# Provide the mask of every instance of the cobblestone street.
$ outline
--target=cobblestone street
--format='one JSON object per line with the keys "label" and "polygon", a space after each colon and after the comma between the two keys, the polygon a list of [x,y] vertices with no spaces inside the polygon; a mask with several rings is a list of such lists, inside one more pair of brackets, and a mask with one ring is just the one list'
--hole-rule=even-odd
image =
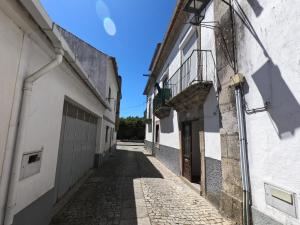
{"label": "cobblestone street", "polygon": [[179,178],[173,174],[161,164],[158,160],[143,153],[144,147],[137,144],[126,143],[118,145],[118,151],[97,171],[91,175],[78,191],[59,213],[53,219],[51,225],[140,225],[163,225],[168,224],[172,225],[179,224],[184,225],[201,224],[205,225],[212,224],[232,224],[221,216],[214,207],[188,186]]}

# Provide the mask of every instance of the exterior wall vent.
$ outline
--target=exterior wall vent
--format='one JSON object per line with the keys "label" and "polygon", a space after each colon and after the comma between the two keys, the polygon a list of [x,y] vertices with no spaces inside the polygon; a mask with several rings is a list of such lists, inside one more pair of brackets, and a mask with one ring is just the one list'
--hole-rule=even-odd
{"label": "exterior wall vent", "polygon": [[265,187],[266,203],[271,206],[287,214],[296,218],[297,218],[296,199],[295,193],[290,192],[275,186],[265,183]]}

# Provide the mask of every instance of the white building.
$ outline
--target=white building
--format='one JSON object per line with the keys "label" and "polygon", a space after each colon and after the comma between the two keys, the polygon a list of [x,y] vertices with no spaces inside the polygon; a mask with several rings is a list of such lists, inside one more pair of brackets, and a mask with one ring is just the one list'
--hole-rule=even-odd
{"label": "white building", "polygon": [[[11,0],[1,0],[0,5],[0,64],[1,68],[0,85],[1,94],[0,99],[0,172],[1,176],[0,191],[0,224],[45,225],[49,223],[53,208],[72,186],[90,170],[93,166],[97,166],[105,157],[106,153],[114,147],[116,139],[116,124],[119,112],[119,100],[121,96],[121,81],[118,75],[115,59],[100,52],[78,39],[77,44],[83,48],[75,51],[65,33],[61,34],[61,29],[50,20],[39,1],[23,0],[19,1]],[[89,61],[83,59],[91,53],[96,54],[91,56],[96,66],[92,68]]]}
{"label": "white building", "polygon": [[[198,22],[193,12],[186,7],[191,1],[179,0],[163,42],[156,49],[150,68],[151,75],[144,92],[148,99],[147,110],[147,120],[145,144],[161,162],[176,174],[200,186],[200,193],[213,203],[226,215],[232,218],[240,224],[245,224],[243,214],[243,206],[249,206],[250,210],[247,215],[252,216],[253,224],[300,224],[300,210],[298,206],[300,198],[300,177],[297,173],[300,169],[299,145],[300,141],[299,123],[300,79],[298,75],[300,68],[298,53],[300,33],[298,23],[300,3],[296,1],[286,2],[251,0],[236,0],[232,1],[220,0],[195,0],[197,4],[203,3],[199,17],[202,24],[192,25]],[[246,139],[241,138],[244,133],[237,122],[244,119],[246,127]],[[244,163],[249,170],[248,176],[240,168]],[[248,201],[242,200],[250,190],[251,199]],[[242,117],[238,112],[240,98],[242,105]],[[240,152],[246,152],[249,157],[241,157]],[[245,187],[249,176],[250,188]],[[243,74],[242,81],[233,78],[242,78],[236,74]],[[237,97],[238,92],[242,90],[242,98]],[[247,142],[246,148],[241,147]]]}

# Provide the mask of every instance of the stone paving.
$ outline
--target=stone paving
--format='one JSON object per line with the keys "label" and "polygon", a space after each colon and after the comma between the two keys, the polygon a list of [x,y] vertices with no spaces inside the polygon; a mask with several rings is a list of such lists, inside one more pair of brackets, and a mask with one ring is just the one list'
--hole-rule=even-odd
{"label": "stone paving", "polygon": [[191,225],[198,224],[207,225],[211,224],[222,225],[231,225],[232,223],[221,216],[213,206],[188,186],[179,178],[173,174],[167,169],[156,159],[143,153],[144,147],[139,144],[121,143],[118,147],[118,151],[98,170],[88,179],[70,201],[53,219],[51,225],[163,225],[167,224],[174,225]]}

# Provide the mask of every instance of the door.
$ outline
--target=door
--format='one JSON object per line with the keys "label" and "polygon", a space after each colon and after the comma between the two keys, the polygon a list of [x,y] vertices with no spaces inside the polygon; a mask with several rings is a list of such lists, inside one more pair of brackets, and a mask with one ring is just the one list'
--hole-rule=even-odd
{"label": "door", "polygon": [[57,193],[56,200],[58,200],[81,178],[87,171],[93,167],[94,157],[96,148],[97,118],[91,114],[70,103],[65,102],[63,116],[61,133],[59,150],[58,163],[56,176],[56,187]]}
{"label": "door", "polygon": [[192,130],[192,126],[191,122],[186,122],[182,123],[182,164],[183,170],[182,172],[184,177],[190,181],[192,181],[192,169],[191,165],[192,161],[192,135],[191,137]]}
{"label": "door", "polygon": [[110,153],[112,150],[112,128],[110,128],[110,136],[109,134],[110,137],[109,150]]}

